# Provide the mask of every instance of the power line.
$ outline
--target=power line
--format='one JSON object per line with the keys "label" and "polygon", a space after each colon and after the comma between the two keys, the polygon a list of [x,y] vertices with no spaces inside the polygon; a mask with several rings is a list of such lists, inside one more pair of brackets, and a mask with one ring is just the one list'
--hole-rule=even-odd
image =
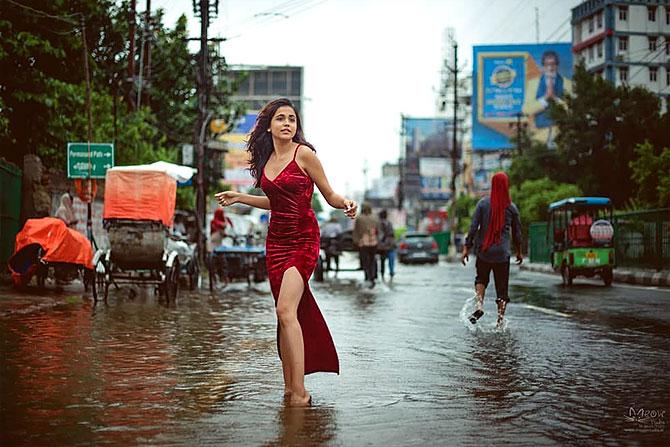
{"label": "power line", "polygon": [[79,24],[76,20],[70,19],[83,16],[83,14],[77,13],[70,14],[66,16],[58,16],[47,13],[41,10],[38,10],[26,5],[17,2],[12,0],[3,0],[16,6],[20,7],[37,15],[65,22],[75,26]]}

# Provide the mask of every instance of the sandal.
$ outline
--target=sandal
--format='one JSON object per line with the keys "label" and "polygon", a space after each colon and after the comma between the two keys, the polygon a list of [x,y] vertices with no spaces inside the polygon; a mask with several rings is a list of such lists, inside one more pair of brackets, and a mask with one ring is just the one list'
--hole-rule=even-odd
{"label": "sandal", "polygon": [[479,318],[484,314],[483,310],[479,309],[475,311],[474,311],[469,318],[469,320],[472,324],[476,324]]}

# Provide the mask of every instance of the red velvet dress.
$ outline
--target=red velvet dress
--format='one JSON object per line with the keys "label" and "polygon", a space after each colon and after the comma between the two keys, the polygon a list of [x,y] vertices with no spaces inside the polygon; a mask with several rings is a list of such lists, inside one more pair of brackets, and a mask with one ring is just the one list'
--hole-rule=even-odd
{"label": "red velvet dress", "polygon": [[[304,290],[297,311],[297,316],[302,330],[304,345],[305,374],[317,372],[330,372],[339,373],[339,363],[337,353],[329,330],[308,285],[308,280],[315,268],[320,248],[320,236],[319,227],[311,203],[314,187],[312,179],[300,168],[295,160],[297,147],[292,160],[272,181],[262,172],[261,187],[270,201],[271,215],[266,243],[266,262],[271,289],[276,305],[284,272],[291,267],[296,267],[304,282]],[[278,325],[277,334],[278,350],[280,333]]]}

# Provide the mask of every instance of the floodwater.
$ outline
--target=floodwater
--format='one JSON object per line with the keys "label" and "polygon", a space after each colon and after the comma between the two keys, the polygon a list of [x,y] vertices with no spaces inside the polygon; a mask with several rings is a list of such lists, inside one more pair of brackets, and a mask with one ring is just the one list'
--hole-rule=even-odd
{"label": "floodwater", "polygon": [[[286,408],[283,403],[282,373],[276,351],[276,322],[268,285],[233,284],[214,293],[182,293],[176,304],[167,305],[146,291],[131,297],[127,289],[112,291],[108,304],[94,304],[74,286],[61,293],[48,292],[45,300],[57,305],[0,306],[0,445],[222,445],[247,446],[300,445],[473,445],[509,443],[515,445],[630,445],[669,442],[670,385],[666,382],[670,356],[670,320],[665,317],[670,291],[583,285],[572,293],[559,288],[560,278],[514,271],[506,328],[496,331],[494,300],[486,300],[485,314],[475,328],[465,318],[472,309],[472,267],[441,263],[436,266],[400,266],[393,284],[383,283],[371,291],[363,288],[360,272],[344,273],[323,283],[312,283],[313,291],[330,327],[340,356],[341,374],[313,374],[305,382],[315,401],[311,408]],[[608,312],[599,314],[597,301],[607,300]],[[0,294],[0,301],[10,302],[13,297]]]}

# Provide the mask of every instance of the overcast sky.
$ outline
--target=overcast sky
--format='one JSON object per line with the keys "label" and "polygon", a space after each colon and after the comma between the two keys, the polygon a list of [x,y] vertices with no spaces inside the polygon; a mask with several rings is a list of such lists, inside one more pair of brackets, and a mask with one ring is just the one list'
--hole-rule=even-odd
{"label": "overcast sky", "polygon": [[[472,68],[472,46],[480,44],[536,43],[535,8],[539,11],[539,43],[569,41],[571,37],[569,20],[571,8],[579,4],[579,0],[302,0],[277,1],[256,0],[220,0],[218,17],[213,19],[209,31],[211,37],[225,37],[230,39],[220,45],[228,64],[304,66],[304,119],[306,137],[316,148],[331,183],[338,193],[347,194],[362,190],[364,185],[364,165],[368,167],[368,185],[378,176],[383,162],[396,162],[399,155],[401,114],[418,117],[439,116],[436,108],[444,46],[443,37],[445,28],[452,27],[459,45],[459,65],[467,74]],[[193,16],[192,0],[153,0],[151,9],[164,8],[164,23],[171,28],[183,12],[188,16],[191,37],[199,37],[200,21]],[[144,11],[145,2],[138,0],[138,12]]]}

